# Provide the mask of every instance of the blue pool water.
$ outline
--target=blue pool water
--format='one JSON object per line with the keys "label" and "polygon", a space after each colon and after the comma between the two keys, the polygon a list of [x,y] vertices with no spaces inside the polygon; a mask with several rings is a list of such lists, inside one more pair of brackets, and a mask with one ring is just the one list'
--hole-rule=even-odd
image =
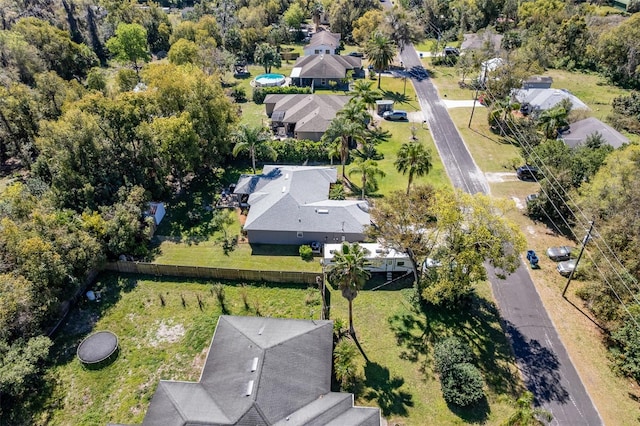
{"label": "blue pool water", "polygon": [[255,77],[255,81],[257,85],[262,86],[275,86],[282,85],[285,81],[285,76],[281,74],[275,74],[269,73],[271,74],[262,74]]}

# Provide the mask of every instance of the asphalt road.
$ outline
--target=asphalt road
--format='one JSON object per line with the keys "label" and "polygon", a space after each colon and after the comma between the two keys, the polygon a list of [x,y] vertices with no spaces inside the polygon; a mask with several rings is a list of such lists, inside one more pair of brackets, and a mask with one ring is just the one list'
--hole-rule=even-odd
{"label": "asphalt road", "polygon": [[[499,279],[491,267],[487,267],[491,284],[503,321],[505,332],[510,339],[517,363],[527,387],[535,396],[538,404],[553,415],[552,425],[602,425],[602,421],[571,361],[546,311],[524,264],[521,264],[517,271],[504,279]],[[427,75],[413,46],[409,45],[402,51],[401,58],[407,70],[413,70],[411,79],[424,115],[447,173],[454,186],[470,193],[489,193],[489,187],[484,175],[475,163],[449,115],[445,106]]]}

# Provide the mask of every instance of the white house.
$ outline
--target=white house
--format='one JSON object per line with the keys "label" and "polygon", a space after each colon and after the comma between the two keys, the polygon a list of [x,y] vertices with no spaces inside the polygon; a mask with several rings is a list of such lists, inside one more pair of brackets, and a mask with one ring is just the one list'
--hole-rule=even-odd
{"label": "white house", "polygon": [[336,50],[340,44],[341,35],[338,33],[333,33],[329,31],[320,31],[313,34],[309,43],[303,49],[305,56],[321,54],[333,55],[336,54]]}

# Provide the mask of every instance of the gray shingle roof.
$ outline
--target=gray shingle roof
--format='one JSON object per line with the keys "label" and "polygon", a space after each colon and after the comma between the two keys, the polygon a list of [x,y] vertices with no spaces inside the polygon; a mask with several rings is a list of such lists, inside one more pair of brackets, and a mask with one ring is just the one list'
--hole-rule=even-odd
{"label": "gray shingle roof", "polygon": [[323,45],[335,47],[339,46],[341,37],[341,33],[333,33],[329,31],[320,31],[313,34],[308,45],[304,46],[304,50],[311,47]]}
{"label": "gray shingle roof", "polygon": [[542,111],[550,109],[556,106],[564,99],[568,99],[571,101],[573,109],[582,109],[589,110],[588,106],[585,104],[578,98],[565,89],[555,89],[551,88],[547,89],[541,89],[534,88],[530,89],[516,89],[512,91],[513,96],[522,104],[528,103],[535,110]]}
{"label": "gray shingle roof", "polygon": [[587,140],[587,137],[597,132],[601,134],[604,139],[607,143],[615,148],[619,148],[624,144],[630,141],[623,135],[611,127],[594,117],[591,117],[586,119],[575,122],[570,125],[569,132],[563,132],[560,137],[567,145],[573,148]]}
{"label": "gray shingle roof", "polygon": [[328,196],[330,184],[336,182],[338,172],[332,167],[290,166],[277,166],[269,165],[264,167],[262,175],[243,175],[238,181],[235,192],[241,194],[250,194],[248,202],[250,207],[244,227],[247,230],[294,231],[313,232],[335,232],[362,233],[364,226],[370,224],[367,202],[358,200],[329,200]]}
{"label": "gray shingle roof", "polygon": [[360,58],[349,56],[318,54],[316,55],[310,55],[298,58],[291,73],[291,77],[312,78],[340,79],[346,77],[346,71],[362,67],[362,62]]}
{"label": "gray shingle roof", "polygon": [[168,426],[179,425],[325,425],[337,419],[339,425],[380,425],[379,409],[353,407],[353,395],[329,392],[332,358],[332,322],[254,317],[221,316],[218,323],[199,383],[161,381],[152,399],[143,424]]}
{"label": "gray shingle roof", "polygon": [[331,121],[335,118],[336,114],[351,98],[351,96],[339,95],[292,94],[284,95],[278,95],[272,94],[266,96],[264,104],[275,104],[273,110],[271,117],[272,120],[295,125],[294,131],[307,132],[318,132],[323,133],[329,128]]}

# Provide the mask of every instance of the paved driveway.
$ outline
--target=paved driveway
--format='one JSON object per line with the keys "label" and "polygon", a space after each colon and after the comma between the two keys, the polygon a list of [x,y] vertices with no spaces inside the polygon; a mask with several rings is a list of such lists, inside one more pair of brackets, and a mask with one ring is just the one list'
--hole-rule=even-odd
{"label": "paved driveway", "polygon": [[[534,394],[538,403],[554,415],[553,425],[601,425],[602,421],[583,385],[543,305],[525,266],[522,264],[516,272],[505,279],[499,279],[491,267],[487,267],[493,291],[499,307],[506,333],[511,341],[516,360],[526,385]],[[454,186],[470,193],[489,193],[488,181],[475,163],[457,130],[435,88],[427,76],[422,74],[422,64],[413,47],[408,45],[400,56],[407,69],[414,68],[419,76],[412,79],[421,107],[448,175]]]}

